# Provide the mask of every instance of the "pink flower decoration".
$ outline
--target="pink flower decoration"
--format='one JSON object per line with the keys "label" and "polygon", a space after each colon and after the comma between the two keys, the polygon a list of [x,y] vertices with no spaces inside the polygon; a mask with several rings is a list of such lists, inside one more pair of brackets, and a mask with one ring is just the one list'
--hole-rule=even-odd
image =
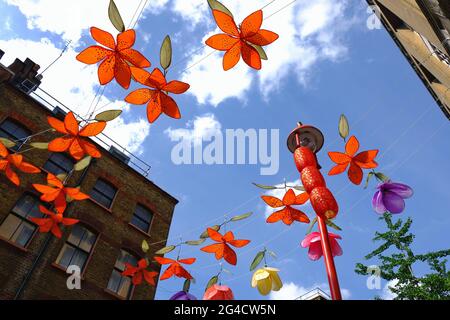
{"label": "pink flower decoration", "polygon": [[204,295],[203,300],[234,300],[234,297],[233,293],[229,287],[215,284],[216,285],[214,285],[207,289]]}
{"label": "pink flower decoration", "polygon": [[[321,241],[321,237],[319,232],[313,232],[308,235],[305,238],[301,243],[301,246],[304,248],[309,247],[308,255],[311,260],[317,260],[321,258],[323,254]],[[336,239],[342,239],[341,236],[332,233],[328,233],[331,247],[332,255],[335,256],[341,256],[343,253],[342,249],[338,243]]]}

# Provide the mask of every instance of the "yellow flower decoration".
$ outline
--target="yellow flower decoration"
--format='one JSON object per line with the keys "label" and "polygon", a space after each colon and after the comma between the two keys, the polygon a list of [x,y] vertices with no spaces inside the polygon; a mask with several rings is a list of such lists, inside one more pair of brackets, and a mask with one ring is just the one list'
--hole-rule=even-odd
{"label": "yellow flower decoration", "polygon": [[266,267],[258,269],[254,274],[252,278],[252,287],[257,287],[258,291],[263,295],[268,295],[272,291],[279,291],[283,285],[281,280],[278,274],[279,270],[274,268]]}

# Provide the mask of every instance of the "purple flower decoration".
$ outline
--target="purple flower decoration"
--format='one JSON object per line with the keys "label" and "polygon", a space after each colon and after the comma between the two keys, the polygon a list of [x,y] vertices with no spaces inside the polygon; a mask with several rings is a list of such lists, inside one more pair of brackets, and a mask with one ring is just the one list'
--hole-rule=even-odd
{"label": "purple flower decoration", "polygon": [[404,199],[410,198],[413,194],[412,188],[404,184],[400,183],[395,183],[388,180],[377,187],[378,191],[374,195],[372,200],[372,204],[375,211],[379,214],[384,214],[385,212],[389,212],[393,214],[397,214],[403,212],[405,207],[405,203]]}
{"label": "purple flower decoration", "polygon": [[168,300],[197,300],[197,298],[193,295],[188,292],[182,291],[176,293]]}

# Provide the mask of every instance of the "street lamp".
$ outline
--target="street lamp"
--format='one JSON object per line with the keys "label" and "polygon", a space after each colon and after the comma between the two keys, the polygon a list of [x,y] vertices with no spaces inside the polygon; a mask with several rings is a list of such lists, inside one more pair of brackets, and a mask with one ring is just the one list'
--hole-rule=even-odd
{"label": "street lamp", "polygon": [[302,183],[306,190],[310,195],[310,201],[317,215],[318,226],[321,237],[321,243],[330,289],[332,300],[340,300],[342,299],[337,275],[328,234],[326,220],[333,218],[337,215],[338,210],[338,206],[332,194],[326,186],[325,181],[322,175],[319,171],[320,167],[317,162],[316,153],[323,147],[324,141],[324,137],[321,131],[313,126],[304,125],[300,121],[296,128],[292,131],[287,140],[288,149],[294,154],[294,160],[301,177]]}

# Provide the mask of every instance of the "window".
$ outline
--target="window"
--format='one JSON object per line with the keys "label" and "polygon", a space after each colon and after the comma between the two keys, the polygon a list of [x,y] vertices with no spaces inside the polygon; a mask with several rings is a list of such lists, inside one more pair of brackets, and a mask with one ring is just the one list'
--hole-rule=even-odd
{"label": "window", "polygon": [[136,257],[124,250],[121,250],[120,254],[118,258],[115,263],[114,269],[109,280],[107,288],[109,290],[124,298],[130,298],[133,286],[131,282],[131,277],[126,277],[121,275],[125,268],[125,264],[128,263],[132,265],[136,266],[138,260]]}
{"label": "window", "polygon": [[63,174],[67,174],[72,170],[74,166],[74,162],[70,157],[63,153],[55,153],[50,156],[50,157],[45,164],[44,167],[45,170],[55,175]]}
{"label": "window", "polygon": [[10,148],[15,151],[19,150],[21,146],[25,141],[27,137],[28,137],[32,134],[29,130],[13,120],[7,119],[1,123],[0,126],[0,137],[6,138],[14,141],[18,141],[22,143],[17,143],[15,147]]}
{"label": "window", "polygon": [[57,258],[56,262],[60,267],[66,268],[72,265],[79,266],[80,270],[84,270],[87,261],[89,256],[92,252],[93,246],[98,236],[81,225],[77,224],[72,229],[71,233],[68,238],[66,242],[60,252]]}
{"label": "window", "polygon": [[40,218],[44,216],[39,209],[39,205],[42,204],[37,197],[27,194],[22,197],[19,200],[11,211],[11,212],[4,220],[0,226],[0,236],[22,247],[26,247],[37,228],[37,226],[32,222],[29,219],[33,217]]}
{"label": "window", "polygon": [[153,215],[151,211],[144,207],[140,205],[137,205],[133,216],[131,222],[131,224],[135,226],[141,230],[147,233],[150,231],[150,227]]}
{"label": "window", "polygon": [[104,206],[104,207],[109,208],[111,207],[113,201],[117,191],[117,189],[108,183],[103,180],[99,179],[96,183],[90,195],[92,199]]}

